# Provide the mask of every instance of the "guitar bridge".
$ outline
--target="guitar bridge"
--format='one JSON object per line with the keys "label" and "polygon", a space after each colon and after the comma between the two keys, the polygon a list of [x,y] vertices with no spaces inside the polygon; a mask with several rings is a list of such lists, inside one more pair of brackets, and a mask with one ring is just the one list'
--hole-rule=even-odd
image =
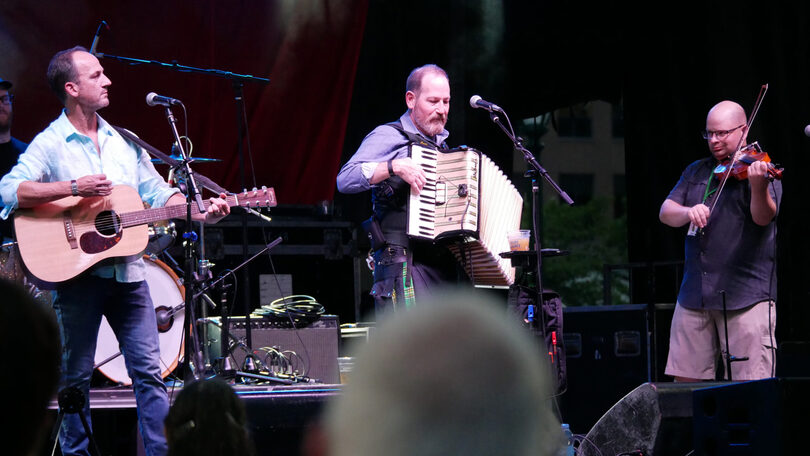
{"label": "guitar bridge", "polygon": [[67,240],[69,245],[72,250],[78,248],[78,244],[72,219],[66,215],[63,219],[63,223]]}

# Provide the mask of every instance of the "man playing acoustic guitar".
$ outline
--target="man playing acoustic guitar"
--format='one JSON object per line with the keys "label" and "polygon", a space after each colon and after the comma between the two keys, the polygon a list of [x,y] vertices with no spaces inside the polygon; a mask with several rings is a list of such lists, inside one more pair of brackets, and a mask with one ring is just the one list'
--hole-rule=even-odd
{"label": "man playing acoustic guitar", "polygon": [[[186,199],[178,190],[169,186],[156,171],[145,151],[122,137],[114,128],[98,115],[97,111],[109,105],[108,90],[111,84],[97,58],[80,46],[57,52],[51,60],[47,73],[49,84],[65,107],[61,115],[34,139],[15,167],[0,182],[0,194],[5,205],[0,215],[7,219],[13,209],[34,207],[68,197],[107,197],[113,193],[113,187],[128,186],[136,190],[142,199],[154,207],[184,204]],[[169,408],[166,388],[161,376],[156,318],[145,277],[145,266],[142,259],[110,258],[76,277],[58,284],[54,307],[60,324],[63,352],[61,387],[79,387],[87,397],[94,361],[98,331],[102,315],[106,316],[119,341],[134,388],[142,437],[147,455],[164,455],[167,449],[162,425]],[[78,414],[65,414],[60,431],[60,444],[63,455],[88,454],[88,439]],[[210,198],[207,212],[195,215],[196,220],[214,224],[231,212],[221,193],[220,198]],[[42,260],[59,265],[60,260],[56,254]],[[86,400],[84,414],[89,419],[89,405]]]}

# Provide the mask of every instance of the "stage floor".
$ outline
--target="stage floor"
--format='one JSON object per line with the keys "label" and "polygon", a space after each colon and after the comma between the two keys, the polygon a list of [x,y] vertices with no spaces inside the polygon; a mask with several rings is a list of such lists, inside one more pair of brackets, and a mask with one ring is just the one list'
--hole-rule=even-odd
{"label": "stage floor", "polygon": [[[339,384],[328,384],[306,383],[307,384],[283,385],[258,385],[236,384],[232,385],[238,395],[246,401],[255,400],[298,400],[313,396],[326,397],[338,394],[343,386]],[[90,393],[90,403],[91,409],[127,409],[136,407],[134,393],[131,386],[117,386],[115,387],[91,388]],[[167,386],[170,402],[182,390],[182,386]],[[55,397],[49,404],[50,409],[58,410],[58,403]]]}
{"label": "stage floor", "polygon": [[[299,455],[309,428],[317,425],[324,407],[332,397],[340,394],[343,385],[309,383],[289,385],[232,385],[244,402],[248,419],[248,428],[256,446],[257,455],[276,454]],[[94,435],[103,454],[143,455],[143,447],[137,428],[137,419],[135,399],[132,387],[114,387],[90,388],[90,403]],[[52,422],[56,420],[58,404],[55,398],[49,405]],[[170,402],[183,389],[179,386],[174,387],[168,386]]]}

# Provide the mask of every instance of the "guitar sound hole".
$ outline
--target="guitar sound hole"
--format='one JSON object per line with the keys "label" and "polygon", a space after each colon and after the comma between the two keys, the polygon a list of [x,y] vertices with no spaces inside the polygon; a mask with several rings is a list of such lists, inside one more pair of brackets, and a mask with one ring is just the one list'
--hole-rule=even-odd
{"label": "guitar sound hole", "polygon": [[114,211],[102,211],[97,216],[95,220],[95,225],[97,232],[104,236],[113,236],[120,232],[120,225],[121,225],[119,216]]}

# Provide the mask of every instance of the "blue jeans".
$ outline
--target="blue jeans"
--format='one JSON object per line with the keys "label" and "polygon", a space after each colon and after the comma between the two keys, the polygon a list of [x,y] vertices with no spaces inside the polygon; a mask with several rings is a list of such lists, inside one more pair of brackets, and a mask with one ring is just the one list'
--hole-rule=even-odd
{"label": "blue jeans", "polygon": [[[128,374],[133,381],[139,425],[147,456],[159,456],[167,454],[167,445],[163,430],[163,424],[169,408],[167,391],[160,372],[158,332],[154,308],[146,282],[122,283],[89,275],[85,275],[59,286],[54,306],[60,326],[63,347],[62,376],[60,387],[73,386],[78,388],[89,398],[90,379],[92,375],[98,332],[102,315],[106,317],[120,344]],[[89,441],[78,413],[64,415],[60,431],[60,445],[63,455],[89,455],[88,449]],[[84,413],[90,422],[89,400],[85,402]]]}

